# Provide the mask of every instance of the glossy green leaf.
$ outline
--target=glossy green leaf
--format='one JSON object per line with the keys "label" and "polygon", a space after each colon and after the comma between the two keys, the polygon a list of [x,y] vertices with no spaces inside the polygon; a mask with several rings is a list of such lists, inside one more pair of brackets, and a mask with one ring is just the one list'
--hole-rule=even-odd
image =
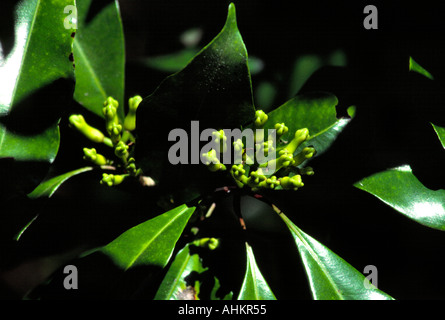
{"label": "glossy green leaf", "polygon": [[189,207],[182,205],[154,218],[140,224],[130,229],[122,234],[113,241],[99,250],[114,261],[116,265],[125,270],[138,265],[154,265],[163,268],[168,262],[174,250],[177,241],[181,235],[187,223],[194,211],[196,207]]}
{"label": "glossy green leaf", "polygon": [[[60,136],[57,122],[43,128],[39,128],[38,132],[26,133],[19,132],[9,127],[7,118],[17,105],[33,93],[61,78],[67,78],[73,74],[73,68],[71,59],[73,39],[71,35],[73,30],[65,28],[65,23],[68,16],[65,12],[65,8],[74,5],[74,0],[52,0],[46,1],[28,0],[19,2],[16,8],[15,39],[14,47],[6,59],[0,56],[0,116],[5,117],[0,124],[0,158],[10,157],[22,161],[39,161],[52,162],[58,151]],[[19,110],[24,114],[28,110]],[[19,128],[26,131],[27,128]],[[19,114],[15,114],[16,119]]]}
{"label": "glossy green leaf", "polygon": [[87,21],[92,5],[92,0],[77,0],[78,16],[78,30],[75,37],[74,46],[75,71],[76,85],[74,95],[75,100],[77,101],[87,109],[100,116],[103,117],[102,109],[104,102],[108,96],[113,96],[119,103],[118,114],[122,120],[124,116],[124,77],[125,55],[125,47],[123,30],[118,1],[109,1],[92,19]]}
{"label": "glossy green leaf", "polygon": [[[252,94],[252,85],[247,60],[247,51],[237,26],[235,6],[230,4],[226,22],[221,32],[190,61],[184,69],[166,78],[152,94],[144,99],[138,108],[137,122],[138,138],[135,157],[144,173],[159,181],[159,187],[173,188],[181,190],[192,190],[190,184],[195,182],[200,186],[209,182],[206,168],[199,166],[188,166],[186,170],[180,165],[172,166],[168,158],[168,150],[173,143],[168,141],[169,133],[174,129],[182,129],[191,134],[191,121],[199,121],[199,126],[202,130],[210,128],[219,129],[226,129],[239,128],[253,120],[255,112]],[[199,163],[200,150],[192,149],[190,153],[191,159],[197,159],[196,163]],[[203,182],[196,181],[201,177],[208,180]],[[190,136],[190,139],[196,139],[196,136]],[[169,181],[175,181],[174,185]]]}
{"label": "glossy green leaf", "polygon": [[425,69],[420,65],[411,57],[409,59],[409,71],[417,72],[418,73],[432,80],[434,80],[434,77]]}
{"label": "glossy green leaf", "polygon": [[201,259],[197,253],[190,253],[190,246],[194,244],[189,243],[177,254],[165,277],[158,290],[154,299],[157,300],[183,300],[186,298],[194,299],[197,294],[194,283],[190,283],[187,278],[192,272],[201,273],[208,269],[202,266]]}
{"label": "glossy green leaf", "polygon": [[7,129],[7,127],[0,124],[0,158],[9,157],[22,161],[46,161],[50,163],[54,161],[58,151],[60,139],[59,129],[57,125],[50,127],[43,132],[32,136],[15,133]]}
{"label": "glossy green leaf", "polygon": [[30,193],[29,192],[28,197],[33,198],[46,197],[50,198],[62,184],[69,179],[81,173],[89,171],[93,169],[92,167],[86,167],[75,170],[66,173],[52,178],[43,182],[38,186]]}
{"label": "glossy green leaf", "polygon": [[445,230],[445,190],[433,190],[429,189],[422,184],[413,173],[409,165],[405,165],[375,174],[360,181],[354,184],[354,186],[371,194],[407,217],[423,225],[440,230]]}
{"label": "glossy green leaf", "polygon": [[[164,123],[171,122],[189,127],[191,120],[199,120],[203,128],[231,128],[238,127],[252,120],[254,115],[251,81],[247,61],[247,51],[237,26],[235,6],[231,3],[226,22],[221,32],[191,60],[184,69],[166,78],[160,85],[154,93],[145,99],[138,108],[138,120],[143,128],[147,130],[154,130],[158,136],[159,122]],[[167,133],[176,126],[167,126]]]}
{"label": "glossy green leaf", "polygon": [[246,271],[241,289],[237,299],[240,300],[276,300],[275,296],[260,271],[255,260],[254,254],[252,249],[248,243],[246,243],[246,248],[247,262]]}
{"label": "glossy green leaf", "polygon": [[272,129],[276,123],[285,123],[289,130],[287,134],[283,135],[282,139],[286,141],[291,141],[297,129],[308,128],[310,137],[295,153],[299,153],[300,149],[308,145],[312,145],[316,150],[318,156],[327,150],[336,139],[341,132],[351,120],[351,118],[337,118],[336,107],[338,100],[334,95],[326,93],[309,94],[299,95],[288,101],[276,109],[268,113],[268,120],[265,125],[264,129]]}
{"label": "glossy green leaf", "polygon": [[74,30],[65,28],[65,20],[69,17],[64,11],[66,6],[74,6],[74,0],[49,0],[45,1],[33,0],[20,1],[16,9],[15,30],[15,41],[13,49],[6,59],[0,56],[0,115],[7,115],[15,105],[36,90],[45,86],[60,78],[66,78],[74,73],[71,60],[73,38],[70,36]]}
{"label": "glossy green leaf", "polygon": [[438,126],[435,125],[431,123],[433,127],[434,131],[435,131],[443,147],[444,149],[445,147],[445,128]]}
{"label": "glossy green leaf", "polygon": [[329,249],[305,233],[294,224],[281,212],[280,216],[286,224],[290,231],[294,239],[298,249],[307,274],[312,295],[315,300],[394,300],[389,295],[372,286],[369,282],[363,275],[344,260]]}

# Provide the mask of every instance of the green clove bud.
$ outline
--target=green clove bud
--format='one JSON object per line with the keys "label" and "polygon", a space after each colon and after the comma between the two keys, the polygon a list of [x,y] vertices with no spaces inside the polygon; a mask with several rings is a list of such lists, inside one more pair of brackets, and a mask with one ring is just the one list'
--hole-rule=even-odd
{"label": "green clove bud", "polygon": [[113,123],[111,127],[110,134],[111,140],[114,145],[119,144],[117,143],[121,140],[122,126],[121,124],[117,124]]}
{"label": "green clove bud", "polygon": [[110,135],[114,125],[118,125],[119,123],[119,121],[117,113],[117,108],[112,104],[107,104],[102,110],[105,117],[106,125],[107,130]]}
{"label": "green clove bud", "polygon": [[128,148],[129,150],[129,146],[124,143],[123,141],[119,141],[116,146],[115,149],[115,155],[120,158],[125,162],[126,162],[129,155]]}
{"label": "green clove bud", "polygon": [[312,158],[316,152],[315,148],[311,147],[305,147],[303,150],[294,157],[294,163],[291,165],[296,166],[297,166],[301,164],[306,160]]}
{"label": "green clove bud", "polygon": [[261,182],[260,182],[258,186],[262,188],[274,189],[280,185],[280,181],[278,180],[276,176],[271,176],[265,180]]}
{"label": "green clove bud", "polygon": [[206,247],[210,249],[211,250],[215,250],[219,245],[219,240],[215,238],[201,238],[203,239],[198,239],[193,242],[194,245],[201,247]]}
{"label": "green clove bud", "polygon": [[281,154],[285,154],[285,153],[289,154],[293,154],[298,147],[305,141],[309,138],[309,130],[306,128],[296,130],[293,140],[283,149],[278,153]]}
{"label": "green clove bud", "polygon": [[274,127],[276,131],[277,137],[278,139],[282,136],[286,134],[288,131],[288,127],[283,123],[276,123]]}
{"label": "green clove bud", "polygon": [[264,125],[267,121],[268,120],[268,116],[265,112],[261,110],[257,110],[255,114],[255,122],[254,120],[255,127],[260,129],[264,127]]}
{"label": "green clove bud", "polygon": [[104,106],[111,105],[112,105],[116,108],[118,108],[119,104],[118,101],[113,98],[114,97],[109,96],[104,102]]}
{"label": "green clove bud", "polygon": [[306,175],[311,176],[315,174],[315,173],[312,167],[307,167],[299,169],[299,173],[302,175]]}
{"label": "green clove bud", "polygon": [[129,99],[129,110],[124,120],[124,129],[126,130],[131,131],[135,130],[136,126],[136,112],[139,105],[142,101],[143,100],[141,96],[137,95]]}
{"label": "green clove bud", "polygon": [[220,130],[212,133],[216,145],[215,146],[218,152],[223,153],[227,151],[227,138],[225,135],[224,130]]}
{"label": "green clove bud", "polygon": [[260,168],[256,171],[252,171],[250,174],[249,186],[255,187],[259,185],[259,184],[267,179],[265,175],[263,173],[261,168]]}
{"label": "green clove bud", "polygon": [[110,162],[102,155],[97,153],[96,149],[95,148],[87,149],[89,148],[85,148],[83,149],[84,153],[84,159],[90,161],[95,164],[100,166],[109,164]]}
{"label": "green clove bud", "polygon": [[106,145],[110,145],[111,141],[99,130],[87,124],[87,123],[82,115],[76,115],[74,114],[69,117],[69,121],[72,126],[73,126],[85,136],[90,140],[97,143],[105,143]]}
{"label": "green clove bud", "polygon": [[292,190],[296,191],[299,188],[304,186],[300,175],[294,175],[296,176],[289,177],[287,176],[280,179],[280,183],[283,189],[288,190]]}
{"label": "green clove bud", "polygon": [[215,149],[211,149],[208,153],[203,153],[202,155],[202,159],[205,165],[208,166],[209,170],[213,172],[221,170],[222,171],[226,170],[226,168],[224,164],[220,163],[219,159],[217,158],[216,151]]}
{"label": "green clove bud", "polygon": [[118,185],[122,183],[129,175],[128,174],[118,175],[108,174],[104,173],[103,176],[102,180],[100,182],[101,184],[105,184],[109,186],[109,187]]}

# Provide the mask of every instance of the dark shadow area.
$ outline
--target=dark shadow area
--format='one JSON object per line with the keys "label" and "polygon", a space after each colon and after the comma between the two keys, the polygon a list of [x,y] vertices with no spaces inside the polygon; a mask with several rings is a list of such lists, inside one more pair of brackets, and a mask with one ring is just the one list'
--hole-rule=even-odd
{"label": "dark shadow area", "polygon": [[5,126],[7,130],[21,135],[30,136],[36,134],[41,133],[51,126],[58,122],[61,116],[66,114],[66,108],[71,102],[71,98],[74,92],[74,80],[61,78],[48,85],[30,94],[22,100],[14,104],[9,113],[9,114],[0,118],[1,124]]}
{"label": "dark shadow area", "polygon": [[114,1],[112,0],[94,0],[96,1],[91,1],[91,4],[86,18],[85,21],[86,24],[90,23],[101,11],[109,5],[114,3]]}
{"label": "dark shadow area", "polygon": [[16,0],[5,0],[1,2],[0,7],[1,16],[0,23],[0,58],[5,58],[9,55],[12,50],[14,46],[15,40],[15,29],[14,31],[15,21],[14,10],[16,6],[17,2]]}
{"label": "dark shadow area", "polygon": [[99,252],[95,252],[88,256],[71,261],[69,264],[76,267],[78,276],[78,285],[77,289],[66,289],[63,282],[70,275],[64,271],[64,266],[55,272],[52,276],[50,282],[35,289],[29,297],[45,300],[118,300],[131,299],[134,292],[138,290],[142,283],[147,284],[156,280],[160,273],[161,268],[154,266],[133,267],[125,272],[116,266],[110,258]]}

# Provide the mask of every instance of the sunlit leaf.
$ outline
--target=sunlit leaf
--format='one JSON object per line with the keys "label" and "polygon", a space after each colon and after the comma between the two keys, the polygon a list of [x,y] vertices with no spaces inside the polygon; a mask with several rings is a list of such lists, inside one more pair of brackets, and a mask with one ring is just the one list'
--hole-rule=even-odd
{"label": "sunlit leaf", "polygon": [[180,206],[154,218],[140,224],[130,229],[122,234],[113,241],[99,250],[111,258],[118,266],[124,270],[140,265],[154,265],[163,268],[168,262],[174,250],[177,241],[181,235],[188,221],[195,209],[195,207],[190,208],[185,205]]}
{"label": "sunlit leaf", "polygon": [[422,184],[413,173],[409,165],[405,165],[375,174],[360,181],[354,184],[354,186],[371,194],[407,217],[423,225],[440,230],[445,230],[445,190],[433,190],[429,189]]}
{"label": "sunlit leaf", "polygon": [[28,195],[28,197],[32,198],[47,197],[51,197],[62,184],[66,181],[72,177],[77,175],[81,173],[89,171],[93,169],[92,167],[86,167],[75,170],[66,173],[52,178],[43,182]]}
{"label": "sunlit leaf", "polygon": [[62,78],[67,78],[73,74],[73,68],[71,60],[73,39],[72,30],[65,27],[65,22],[67,15],[64,11],[65,7],[74,6],[74,0],[51,0],[47,1],[27,0],[18,3],[15,14],[15,42],[11,52],[4,61],[0,56],[0,114],[2,118],[0,124],[0,158],[10,157],[22,161],[40,161],[53,162],[57,153],[60,139],[57,121],[48,124],[42,119],[34,119],[33,126],[36,130],[30,133],[20,131],[28,131],[27,122],[23,123],[21,127],[11,128],[9,124],[10,113],[14,112],[15,122],[19,116],[25,118],[36,114],[42,117],[47,117],[44,112],[40,114],[34,110],[23,109],[17,110],[17,106],[33,93]]}
{"label": "sunlit leaf", "polygon": [[50,0],[46,1],[32,0],[20,1],[16,8],[15,29],[15,44],[10,54],[4,61],[0,60],[0,115],[8,114],[13,106],[38,89],[60,78],[66,78],[73,74],[73,67],[70,58],[73,40],[71,35],[74,30],[66,29],[64,21],[68,16],[64,11],[66,6],[74,6],[74,0]]}
{"label": "sunlit leaf", "polygon": [[307,274],[312,295],[315,300],[394,300],[389,295],[379,290],[370,284],[368,280],[358,271],[348,263],[329,249],[305,233],[300,229],[281,212],[280,216],[286,224],[290,231],[295,241]]}
{"label": "sunlit leaf", "polygon": [[246,271],[241,289],[237,299],[240,300],[276,300],[274,295],[257,265],[252,249],[248,243],[246,243],[246,248],[247,262]]}

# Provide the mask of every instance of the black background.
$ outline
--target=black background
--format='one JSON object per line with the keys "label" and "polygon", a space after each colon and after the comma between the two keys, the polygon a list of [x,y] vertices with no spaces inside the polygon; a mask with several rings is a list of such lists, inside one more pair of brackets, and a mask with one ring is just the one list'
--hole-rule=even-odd
{"label": "black background", "polygon": [[[445,153],[429,122],[445,127],[445,113],[443,109],[445,62],[443,9],[441,5],[423,2],[414,6],[401,1],[334,1],[235,1],[238,25],[249,54],[263,59],[265,68],[252,77],[254,92],[257,84],[264,80],[273,81],[279,88],[276,107],[287,100],[287,82],[296,56],[306,54],[327,54],[340,48],[347,56],[347,67],[327,67],[317,71],[300,92],[321,91],[333,92],[339,99],[338,113],[343,116],[347,107],[354,104],[357,108],[356,117],[339,137],[330,150],[312,162],[316,175],[305,180],[305,187],[295,193],[276,193],[269,196],[300,228],[339,255],[361,272],[369,264],[378,268],[378,287],[397,299],[445,299],[444,261],[443,253],[445,234],[417,224],[388,207],[370,195],[353,187],[353,183],[376,172],[408,163],[420,181],[431,189],[445,189]],[[160,1],[128,0],[120,1],[127,51],[126,87],[128,96],[150,94],[166,75],[143,67],[137,62],[139,58],[174,52],[183,47],[177,37],[188,28],[199,27],[205,32],[201,44],[208,43],[220,30],[225,20],[229,1]],[[270,218],[258,223],[248,210],[259,206],[245,201],[242,207],[249,231],[249,240],[255,251],[260,268],[279,299],[311,299],[310,293],[301,263],[291,239],[276,219]],[[61,188],[62,195],[54,199],[53,221],[42,223],[21,249],[30,256],[42,255],[68,247],[79,241],[96,237],[105,218],[110,226],[115,221],[102,212],[94,218],[80,214],[78,197],[92,197],[91,192],[82,189],[83,178],[75,178],[72,184]],[[234,233],[234,247],[226,246],[222,260],[213,263],[232,270],[224,279],[234,287],[243,278],[242,244]],[[62,145],[56,164],[61,171],[66,165],[64,161],[79,156],[67,142],[75,139],[67,128],[62,127]],[[378,10],[378,30],[366,30],[363,26],[364,6],[374,4]],[[222,204],[215,213],[215,224],[209,226],[209,235],[219,234],[226,239],[231,230],[222,228],[230,224],[219,224],[227,208]],[[434,82],[407,69],[410,55],[435,76]],[[60,216],[60,207],[68,204],[77,216]],[[119,203],[120,195],[112,194],[113,204]],[[132,207],[145,205],[136,199]],[[61,234],[69,240],[55,241]],[[36,238],[44,243],[34,248]]]}
{"label": "black background", "polygon": [[[282,210],[286,212],[300,228],[327,246],[361,271],[369,264],[378,267],[379,287],[398,299],[431,299],[444,298],[442,270],[445,265],[443,254],[444,233],[421,226],[409,220],[371,196],[353,187],[353,183],[376,172],[408,163],[418,178],[430,189],[444,188],[444,152],[429,122],[445,126],[443,78],[445,69],[443,36],[445,24],[441,16],[443,9],[441,5],[424,3],[414,5],[399,1],[350,2],[342,1],[237,1],[236,5],[238,24],[249,54],[261,58],[265,63],[265,69],[259,74],[253,76],[253,86],[266,79],[281,84],[277,106],[286,101],[286,77],[290,75],[295,56],[305,54],[325,54],[341,48],[347,55],[347,66],[343,68],[326,67],[320,70],[308,81],[302,92],[322,90],[334,93],[339,99],[338,114],[343,114],[348,105],[357,105],[357,115],[330,150],[312,162],[316,175],[306,181],[306,186],[294,195],[284,194],[274,197]],[[122,3],[123,20],[127,35],[127,57],[160,54],[180,49],[180,44],[172,40],[186,28],[201,27],[204,31],[204,44],[218,32],[225,17],[228,1],[166,1],[133,1]],[[259,234],[255,237],[257,246],[269,246],[263,260],[266,277],[272,287],[279,286],[278,298],[308,298],[308,291],[304,283],[287,276],[299,262],[283,260],[283,242],[269,240]],[[363,26],[364,6],[374,4],[378,10],[378,30],[366,30]],[[410,55],[435,76],[434,82],[408,70],[408,63]],[[134,77],[144,87],[149,80],[145,74]]]}

